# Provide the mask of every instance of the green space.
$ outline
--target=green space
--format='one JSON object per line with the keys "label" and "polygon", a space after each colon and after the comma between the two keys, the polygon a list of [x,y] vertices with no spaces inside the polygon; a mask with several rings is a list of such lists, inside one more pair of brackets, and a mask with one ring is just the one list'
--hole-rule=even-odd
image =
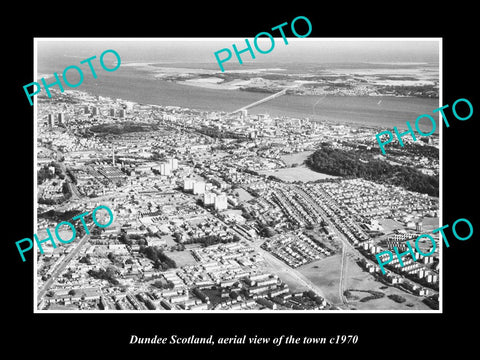
{"label": "green space", "polygon": [[379,219],[379,223],[382,227],[385,230],[382,230],[386,233],[390,233],[394,231],[395,230],[399,230],[404,229],[404,225],[397,221],[392,219]]}
{"label": "green space", "polygon": [[309,156],[314,152],[312,151],[305,151],[301,152],[289,154],[279,156],[283,162],[288,166],[293,167],[296,165],[303,164],[308,157]]}
{"label": "green space", "polygon": [[162,251],[164,250],[156,246],[147,246],[141,245],[139,251],[140,253],[145,255],[148,258],[154,262],[154,269],[167,270],[171,268],[176,268],[177,266],[174,260],[173,260]]}
{"label": "green space", "polygon": [[[349,307],[354,307],[358,310],[372,310],[372,301],[375,301],[374,308],[378,310],[427,310],[431,309],[426,304],[422,302],[422,298],[403,291],[398,288],[392,286],[388,286],[376,280],[373,275],[365,271],[354,262],[347,259],[348,263],[346,276],[345,289],[349,289],[351,298],[347,298]],[[367,296],[363,296],[362,291],[368,292],[373,291],[386,295],[375,299],[372,298],[359,301]],[[401,302],[400,298],[405,298],[406,302]]]}
{"label": "green space", "polygon": [[306,161],[307,166],[313,170],[331,175],[349,178],[361,178],[383,184],[388,184],[402,187],[408,190],[427,194],[431,196],[439,197],[439,178],[436,176],[425,175],[413,167],[392,165],[383,160],[379,160],[374,158],[379,153],[377,148],[369,150],[363,149],[343,149],[335,148],[327,143],[322,143],[322,146],[311,155]]}
{"label": "green space", "polygon": [[424,217],[422,220],[423,225],[422,226],[423,230],[422,231],[423,233],[427,233],[432,231],[440,226],[439,218],[437,217]]}
{"label": "green space", "polygon": [[198,263],[197,262],[193,256],[192,256],[190,251],[186,250],[182,251],[165,251],[165,254],[170,258],[176,263],[177,267],[182,267],[191,265],[195,265]]}
{"label": "green space", "polygon": [[118,275],[117,271],[114,266],[109,266],[106,270],[102,269],[96,270],[93,269],[88,271],[88,274],[93,277],[97,279],[107,280],[113,285],[117,285],[120,283],[119,282],[116,278],[117,274]]}
{"label": "green space", "polygon": [[[69,221],[71,222],[72,218],[82,213],[82,211],[80,210],[74,210],[58,211],[52,209],[42,213],[39,212],[37,215],[39,219],[46,219],[56,221],[56,222]],[[91,219],[91,214],[84,216],[86,222],[88,219]],[[81,220],[76,220],[77,223]]]}
{"label": "green space", "polygon": [[283,181],[288,182],[293,182],[298,181],[303,182],[307,182],[320,180],[332,178],[335,178],[335,176],[311,170],[311,169],[303,165],[295,167],[278,169],[274,170],[259,170],[258,173],[269,176],[273,176]]}
{"label": "green space", "polygon": [[168,280],[162,279],[158,279],[160,280],[155,280],[151,285],[159,289],[173,289],[174,287],[174,283]]}
{"label": "green space", "polygon": [[[360,302],[366,302],[371,300],[383,298],[385,295],[383,292],[371,290],[367,290],[349,289],[351,290],[346,290],[344,291],[344,295],[348,300],[352,299],[357,300],[359,299]],[[367,293],[371,295],[367,296],[359,298],[359,297],[352,294],[352,292],[363,293]]]}
{"label": "green space", "polygon": [[403,303],[407,300],[404,297],[396,294],[390,294],[392,295],[388,295],[388,299],[389,298],[394,301],[398,303]]}
{"label": "green space", "polygon": [[92,126],[89,130],[95,133],[104,134],[121,134],[133,132],[147,132],[159,130],[161,129],[155,124],[136,122],[124,121],[126,122],[118,122],[107,124],[101,124]]}
{"label": "green space", "polygon": [[181,234],[177,232],[174,235],[179,243],[184,244],[188,244],[197,243],[202,245],[202,247],[205,247],[221,243],[239,242],[240,238],[236,234],[232,236],[233,235],[224,236],[212,234],[194,238],[191,238],[181,242]]}
{"label": "green space", "polygon": [[252,197],[247,191],[242,188],[238,188],[233,191],[233,192],[237,197],[238,195],[238,200],[241,202],[245,202],[250,200],[253,199],[253,195]]}
{"label": "green space", "polygon": [[339,287],[341,264],[341,255],[338,254],[300,266],[296,270],[302,274],[321,289],[322,292],[328,300],[334,303],[339,303],[342,301],[339,297]]}

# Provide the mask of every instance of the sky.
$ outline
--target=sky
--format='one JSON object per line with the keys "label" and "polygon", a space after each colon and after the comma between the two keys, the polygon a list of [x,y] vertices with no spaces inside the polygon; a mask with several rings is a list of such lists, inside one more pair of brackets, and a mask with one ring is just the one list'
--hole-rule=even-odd
{"label": "sky", "polygon": [[[439,41],[435,39],[415,39],[407,40],[403,39],[381,38],[373,40],[369,38],[363,39],[287,38],[288,46],[281,37],[275,39],[275,45],[272,51],[267,54],[261,54],[253,47],[253,38],[249,38],[256,56],[255,61],[261,63],[289,62],[294,61],[323,63],[344,62],[438,62],[439,56]],[[216,63],[214,53],[227,47],[233,53],[232,44],[236,44],[239,50],[246,48],[245,38],[203,38],[193,39],[173,38],[152,40],[148,38],[140,39],[94,39],[90,38],[80,39],[71,38],[67,39],[39,39],[37,45],[39,61],[46,61],[50,58],[56,56],[78,57],[82,60],[95,55],[99,56],[105,49],[113,49],[119,53],[123,63],[134,62],[205,62]],[[260,38],[259,47],[265,50],[269,49],[271,45],[269,38]],[[246,60],[253,61],[247,51],[241,56]]]}

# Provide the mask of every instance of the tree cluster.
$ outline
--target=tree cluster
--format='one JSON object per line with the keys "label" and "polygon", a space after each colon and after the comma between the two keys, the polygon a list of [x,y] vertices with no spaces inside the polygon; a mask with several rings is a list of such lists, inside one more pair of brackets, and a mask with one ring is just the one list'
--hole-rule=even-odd
{"label": "tree cluster", "polygon": [[125,233],[123,233],[119,236],[118,240],[122,243],[126,245],[131,246],[133,245],[133,241],[131,240],[130,236]]}
{"label": "tree cluster", "polygon": [[67,169],[66,172],[67,175],[71,180],[73,184],[77,184],[77,182],[78,182],[76,177],[74,173],[69,169]]}
{"label": "tree cluster", "polygon": [[175,286],[173,282],[169,280],[166,281],[158,280],[151,285],[160,289],[173,289],[174,285]]}
{"label": "tree cluster", "polygon": [[392,295],[388,295],[387,297],[394,301],[398,303],[402,303],[406,301],[407,300],[403,297],[399,295],[395,294],[390,294]]}
{"label": "tree cluster", "polygon": [[268,226],[264,226],[260,231],[260,235],[263,237],[267,237],[268,238],[273,237],[276,233],[274,229],[272,227]]}
{"label": "tree cluster", "polygon": [[55,177],[55,174],[53,174],[49,171],[48,166],[44,166],[38,170],[37,173],[37,184],[41,184],[47,179],[51,179]]}
{"label": "tree cluster", "polygon": [[384,293],[375,291],[367,291],[372,295],[368,296],[364,297],[365,298],[360,299],[360,302],[365,302],[376,299],[384,297],[385,295]]}
{"label": "tree cluster", "polygon": [[408,190],[427,194],[431,196],[439,196],[439,177],[422,174],[419,170],[406,166],[391,165],[385,161],[374,159],[372,154],[351,150],[336,149],[329,146],[323,146],[307,158],[306,163],[309,167],[316,171],[336,176],[358,178],[402,187]]}
{"label": "tree cluster", "polygon": [[148,243],[144,236],[142,235],[133,234],[129,235],[124,232],[122,232],[118,239],[120,242],[126,245],[131,246],[135,244],[142,246],[148,246]]}
{"label": "tree cluster", "polygon": [[117,285],[120,283],[119,282],[116,278],[116,272],[114,268],[110,267],[106,269],[108,270],[101,269],[97,270],[89,270],[88,273],[91,276],[97,279],[107,280],[113,285]]}
{"label": "tree cluster", "polygon": [[145,255],[146,257],[154,262],[154,269],[167,270],[171,268],[176,268],[176,264],[174,260],[170,258],[164,253],[162,249],[156,246],[147,246],[141,245],[139,251],[141,253]]}
{"label": "tree cluster", "polygon": [[88,254],[86,255],[79,260],[79,263],[83,263],[88,265],[92,265],[91,258],[90,254]]}
{"label": "tree cluster", "polygon": [[[63,211],[49,210],[45,212],[37,215],[39,216],[37,217],[41,218],[53,220],[57,222],[65,221],[69,221],[74,217],[82,213],[81,211],[77,210],[69,210]],[[91,214],[89,214],[85,216],[85,221],[88,222],[91,218]],[[77,220],[75,221],[79,221],[81,220]]]}
{"label": "tree cluster", "polygon": [[219,235],[206,235],[204,236],[195,238],[191,238],[183,243],[199,243],[204,247],[210,246],[213,245],[220,243],[225,243],[236,242],[240,240],[241,239],[237,236],[232,236],[225,238],[224,238]]}
{"label": "tree cluster", "polygon": [[[64,180],[66,175],[61,165],[57,162],[53,161],[46,165],[45,165],[37,171],[37,183],[40,184],[44,182],[44,180],[49,179],[55,178],[57,175],[60,179]],[[49,167],[54,167],[55,171],[54,170],[54,174],[50,173]]]}
{"label": "tree cluster", "polygon": [[113,253],[114,252],[109,252],[107,256],[108,259],[115,265],[123,267],[123,263],[121,258]]}

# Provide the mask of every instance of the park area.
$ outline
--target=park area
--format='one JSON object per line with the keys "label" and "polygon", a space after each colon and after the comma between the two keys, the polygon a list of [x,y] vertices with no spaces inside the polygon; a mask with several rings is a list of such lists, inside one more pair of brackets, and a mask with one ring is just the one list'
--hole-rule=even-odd
{"label": "park area", "polygon": [[326,179],[335,178],[335,176],[325,174],[314,171],[308,168],[304,164],[295,167],[282,168],[273,170],[259,170],[258,173],[269,176],[274,176],[286,182],[293,182],[297,181],[304,182],[309,182]]}
{"label": "park area", "polygon": [[388,286],[379,282],[369,273],[364,271],[356,262],[355,256],[349,252],[346,258],[346,265],[343,271],[346,271],[343,292],[344,298],[348,301],[343,306],[339,287],[340,282],[341,264],[341,255],[339,254],[304,265],[296,269],[320,288],[327,299],[344,310],[392,310],[397,311],[406,310],[430,310],[432,309],[422,302],[422,298],[405,292],[392,286]]}
{"label": "park area", "polygon": [[[416,310],[433,310],[422,302],[422,298],[408,293],[392,286],[388,286],[379,282],[370,274],[364,271],[354,262],[349,259],[347,267],[347,274],[344,294],[347,299],[349,308],[360,310],[392,310],[399,311],[403,310],[407,311]],[[378,298],[375,298],[374,294],[377,294]]]}
{"label": "park area", "polygon": [[292,182],[296,181],[307,182],[331,178],[336,178],[336,177],[311,170],[303,163],[312,152],[313,151],[304,151],[298,153],[283,155],[280,157],[287,167],[273,170],[263,170],[257,171],[261,174],[269,176],[274,176],[286,182]]}

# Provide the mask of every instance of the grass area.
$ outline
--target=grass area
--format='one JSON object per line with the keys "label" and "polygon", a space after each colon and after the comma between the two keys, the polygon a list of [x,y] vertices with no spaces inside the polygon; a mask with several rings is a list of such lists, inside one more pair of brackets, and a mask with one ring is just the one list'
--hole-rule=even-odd
{"label": "grass area", "polygon": [[133,132],[146,132],[155,131],[161,128],[155,124],[144,123],[128,121],[123,122],[117,122],[110,124],[103,124],[91,126],[90,130],[95,133],[106,134],[121,134]]}
{"label": "grass area", "polygon": [[170,258],[176,262],[177,268],[178,268],[189,265],[193,265],[197,264],[197,261],[196,261],[188,250],[184,250],[186,251],[166,251],[165,254]]}
{"label": "grass area", "polygon": [[[349,305],[359,310],[431,310],[428,306],[422,302],[422,298],[409,294],[391,286],[385,287],[385,285],[375,280],[372,275],[362,270],[357,264],[352,261],[348,260],[347,273],[345,288],[350,290],[354,296],[358,297],[358,299],[353,298],[349,299]],[[384,297],[370,300],[365,302],[361,302],[360,299],[366,297],[358,292],[354,293],[352,289],[364,291],[376,291],[384,293]],[[405,302],[398,303],[391,297],[395,294],[394,298],[400,297],[405,299]]]}
{"label": "grass area", "polygon": [[339,286],[341,263],[341,255],[334,255],[327,258],[315,261],[297,268],[297,270],[320,288],[327,299],[328,299],[334,303],[338,303],[342,300],[339,297]]}
{"label": "grass area", "polygon": [[379,221],[380,225],[384,228],[383,232],[388,233],[393,232],[393,230],[400,229],[404,229],[404,226],[400,223],[395,220],[391,219],[379,219]]}
{"label": "grass area", "polygon": [[272,170],[259,170],[258,173],[266,175],[272,175],[284,181],[289,182],[299,181],[304,182],[314,181],[319,180],[337,177],[325,174],[314,171],[308,168],[304,165],[295,167],[278,169]]}
{"label": "grass area", "polygon": [[[361,302],[366,302],[372,300],[383,298],[385,295],[384,293],[379,291],[367,290],[350,289],[344,291],[344,295],[346,296],[349,301],[352,300],[358,300]],[[356,293],[366,293],[370,294],[370,295],[363,297],[356,296],[351,293]]]}
{"label": "grass area", "polygon": [[302,152],[280,156],[280,158],[284,161],[287,166],[290,166],[294,164],[299,164],[297,165],[303,164],[306,159],[307,159],[309,155],[313,153],[313,151],[304,151]]}
{"label": "grass area", "polygon": [[238,194],[238,198],[240,202],[245,202],[250,200],[254,197],[247,192],[247,191],[242,188],[239,188],[233,191],[234,194]]}
{"label": "grass area", "polygon": [[423,229],[422,232],[425,233],[429,233],[433,230],[439,227],[440,227],[439,218],[437,217],[424,217],[422,221],[423,225]]}
{"label": "grass area", "polygon": [[[393,230],[400,229],[405,229],[404,225],[392,219],[380,219],[379,221],[380,225],[384,228],[383,232],[388,233],[393,232]],[[439,227],[439,217],[425,217],[422,219],[423,227],[422,233],[429,233],[433,230]]]}

